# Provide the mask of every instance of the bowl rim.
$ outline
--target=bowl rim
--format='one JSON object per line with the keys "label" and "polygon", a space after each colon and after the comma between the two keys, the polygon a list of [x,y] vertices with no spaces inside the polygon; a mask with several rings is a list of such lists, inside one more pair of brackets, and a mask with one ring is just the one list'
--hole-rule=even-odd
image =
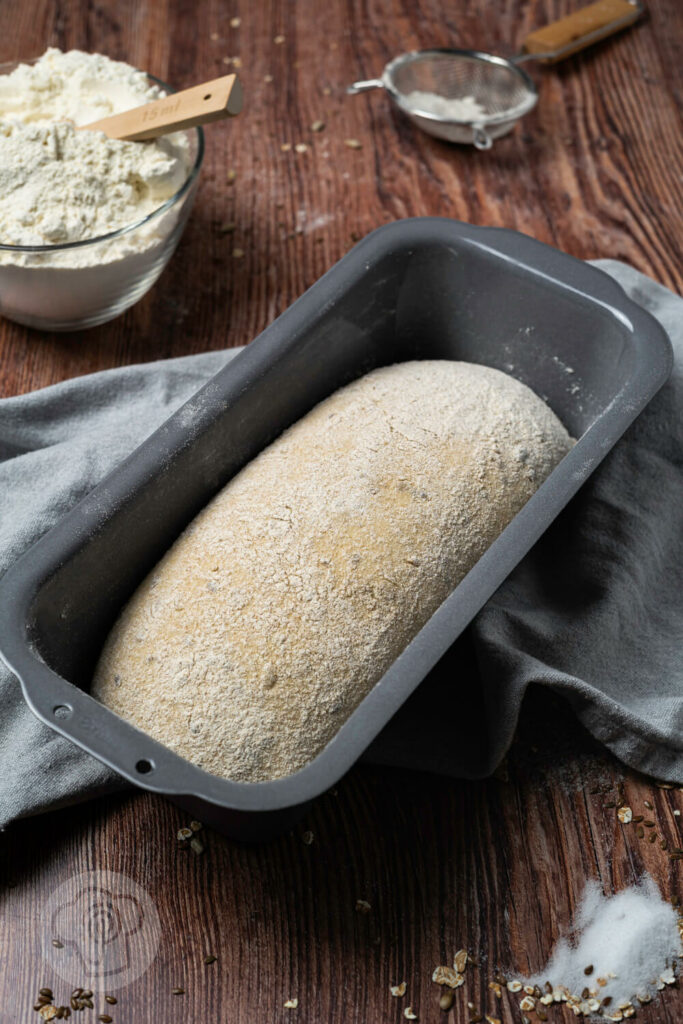
{"label": "bowl rim", "polygon": [[[90,238],[68,242],[44,245],[20,245],[0,242],[0,252],[47,254],[69,251],[116,239],[134,231],[153,220],[169,209],[185,196],[192,187],[199,174],[205,150],[204,133],[201,127],[197,126],[194,130],[197,138],[197,149],[194,162],[185,180],[179,189],[159,206],[141,218],[113,231]],[[10,73],[7,69],[13,70],[22,65],[38,63],[40,56],[26,60],[5,62],[0,62],[0,76]],[[150,72],[142,71],[152,82],[171,94],[178,91]]]}

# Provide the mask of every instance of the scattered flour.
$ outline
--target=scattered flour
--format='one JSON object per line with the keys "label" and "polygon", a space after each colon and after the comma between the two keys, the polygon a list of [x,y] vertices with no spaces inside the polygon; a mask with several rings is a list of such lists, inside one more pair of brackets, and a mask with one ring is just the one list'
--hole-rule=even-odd
{"label": "scattered flour", "polygon": [[472,95],[459,98],[449,98],[436,93],[415,90],[405,95],[405,102],[411,107],[440,117],[447,121],[464,122],[475,122],[487,116],[487,111]]}
{"label": "scattered flour", "polygon": [[[36,63],[20,65],[8,75],[0,76],[0,242],[8,245],[41,246],[81,241],[97,237],[139,221],[176,193],[187,177],[190,160],[188,140],[182,133],[143,143],[110,140],[101,132],[80,132],[75,127],[163,96],[159,87],[150,85],[146,75],[125,64],[97,54],[49,49]],[[57,261],[60,267],[98,264],[106,257],[121,258],[121,246],[104,250],[99,247],[78,248],[58,256],[26,254],[0,250],[1,264],[27,265]],[[123,243],[126,251],[141,251],[160,239],[155,231],[134,233]]]}
{"label": "scattered flour", "polygon": [[[579,1000],[584,1014],[597,1011],[581,995],[587,987],[591,999],[609,1002],[602,1012],[603,1019],[622,1019],[620,1005],[631,1004],[637,1008],[639,995],[646,1001],[674,980],[673,967],[677,958],[682,955],[676,909],[663,900],[655,882],[646,874],[639,884],[610,897],[604,896],[598,884],[592,881],[587,884],[576,918],[572,934],[559,941],[548,964],[530,983],[543,989],[547,980],[555,988],[565,989]],[[584,971],[592,966],[588,976]]]}

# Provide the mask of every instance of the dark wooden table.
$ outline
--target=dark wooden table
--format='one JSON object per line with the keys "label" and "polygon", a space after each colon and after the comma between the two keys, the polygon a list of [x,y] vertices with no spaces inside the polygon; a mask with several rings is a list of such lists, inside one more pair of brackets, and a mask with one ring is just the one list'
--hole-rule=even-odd
{"label": "dark wooden table", "polygon": [[[85,950],[108,938],[122,961],[114,1006],[97,996],[84,1021],[106,1012],[119,1024],[175,1019],[189,1022],[399,1023],[410,1004],[422,1022],[467,1021],[479,1011],[508,1023],[522,1020],[517,1001],[506,992],[499,1001],[487,985],[498,969],[509,976],[542,967],[559,932],[567,926],[587,878],[597,878],[609,893],[650,872],[667,898],[683,895],[683,864],[660,845],[680,846],[683,793],[637,777],[592,743],[557,700],[538,694],[529,700],[504,774],[479,784],[402,771],[359,766],[332,792],[319,800],[299,829],[266,847],[244,847],[202,832],[203,854],[178,849],[175,836],[185,817],[162,800],[132,792],[16,824],[0,840],[0,1023],[40,1020],[31,1010],[38,988],[52,985],[58,1003],[85,981],[84,968],[63,969],[50,939],[56,909],[90,899],[77,940]],[[180,87],[239,66],[248,102],[243,117],[210,131],[202,182],[192,220],[173,262],[156,288],[121,319],[85,334],[45,335],[0,322],[0,389],[4,397],[103,368],[247,343],[367,231],[390,219],[429,213],[518,229],[582,258],[619,257],[674,288],[681,286],[681,80],[683,36],[680,0],[649,0],[649,18],[643,24],[556,68],[531,70],[540,85],[540,103],[513,135],[486,153],[449,147],[416,132],[379,94],[347,99],[347,82],[376,75],[391,56],[414,47],[455,45],[511,53],[529,30],[573,9],[574,0],[333,1],[138,2],[37,0],[29,4],[0,3],[0,58],[31,58],[49,45],[98,50],[145,68]],[[431,970],[465,946],[478,958],[447,1017],[440,1009]],[[648,1024],[673,1024],[683,1016],[681,992],[671,987],[636,1016]],[[620,784],[631,807],[654,818],[660,841],[651,844],[615,818]],[[574,1020],[563,1007],[550,1007],[549,1021]],[[407,996],[393,999],[388,986],[406,980]]]}

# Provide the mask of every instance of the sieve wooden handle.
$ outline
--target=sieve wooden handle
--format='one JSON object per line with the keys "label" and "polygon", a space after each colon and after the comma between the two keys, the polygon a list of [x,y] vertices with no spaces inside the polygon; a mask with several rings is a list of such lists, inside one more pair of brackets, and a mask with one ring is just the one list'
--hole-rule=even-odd
{"label": "sieve wooden handle", "polygon": [[619,31],[636,21],[643,12],[644,8],[640,0],[596,0],[598,1],[576,11],[568,16],[533,32],[523,42],[522,52],[530,55],[539,54],[549,63],[554,63],[591,45]]}
{"label": "sieve wooden handle", "polygon": [[103,131],[110,139],[142,141],[236,115],[241,111],[243,98],[241,86],[236,75],[231,74],[178,92],[124,112],[81,126],[81,130]]}

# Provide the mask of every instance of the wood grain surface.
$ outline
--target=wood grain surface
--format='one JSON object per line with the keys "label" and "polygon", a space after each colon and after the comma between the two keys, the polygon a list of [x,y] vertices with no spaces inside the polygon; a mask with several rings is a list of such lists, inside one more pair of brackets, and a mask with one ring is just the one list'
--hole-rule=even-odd
{"label": "wood grain surface", "polygon": [[[592,743],[557,700],[538,694],[527,703],[505,777],[471,784],[410,772],[359,766],[332,792],[317,801],[299,828],[268,846],[244,847],[202,831],[203,854],[177,848],[183,813],[159,798],[133,792],[15,824],[0,838],[0,1024],[40,1020],[31,1008],[41,985],[53,987],[56,1002],[68,1004],[72,988],[89,985],[87,960],[108,940],[114,1005],[96,993],[83,1021],[108,1013],[116,1024],[146,1024],[153,1021],[397,1024],[411,1005],[421,1022],[466,1022],[485,1012],[507,1024],[522,1021],[518,996],[497,997],[487,986],[498,969],[507,977],[541,968],[576,908],[587,877],[613,893],[650,871],[667,898],[683,897],[683,861],[670,859],[670,850],[681,846],[682,794],[637,777]],[[418,132],[378,93],[346,98],[346,83],[378,74],[388,58],[414,47],[456,45],[510,54],[529,31],[575,8],[573,0],[421,0],[315,0],[109,2],[88,0],[15,4],[0,1],[0,58],[9,61],[38,55],[48,45],[98,50],[146,69],[181,88],[237,68],[246,90],[245,113],[207,132],[207,152],[196,207],[178,251],[158,285],[135,307],[113,323],[78,335],[41,334],[0,320],[0,395],[12,395],[98,369],[247,343],[366,232],[391,219],[430,213],[519,229],[581,258],[621,258],[673,288],[681,286],[681,120],[683,33],[680,0],[650,0],[645,22],[560,66],[530,70],[540,85],[540,104],[511,135],[486,153],[447,146]],[[448,1015],[440,1010],[431,972],[464,946],[477,958]],[[675,1024],[683,1018],[681,991],[672,987],[636,1015],[645,1024]],[[618,822],[614,804],[622,779],[624,800],[656,822],[657,842]],[[68,944],[51,945],[67,914],[73,930]],[[556,1005],[547,1019],[566,1023],[575,1017]],[[406,980],[406,996],[393,999],[388,986]]]}

